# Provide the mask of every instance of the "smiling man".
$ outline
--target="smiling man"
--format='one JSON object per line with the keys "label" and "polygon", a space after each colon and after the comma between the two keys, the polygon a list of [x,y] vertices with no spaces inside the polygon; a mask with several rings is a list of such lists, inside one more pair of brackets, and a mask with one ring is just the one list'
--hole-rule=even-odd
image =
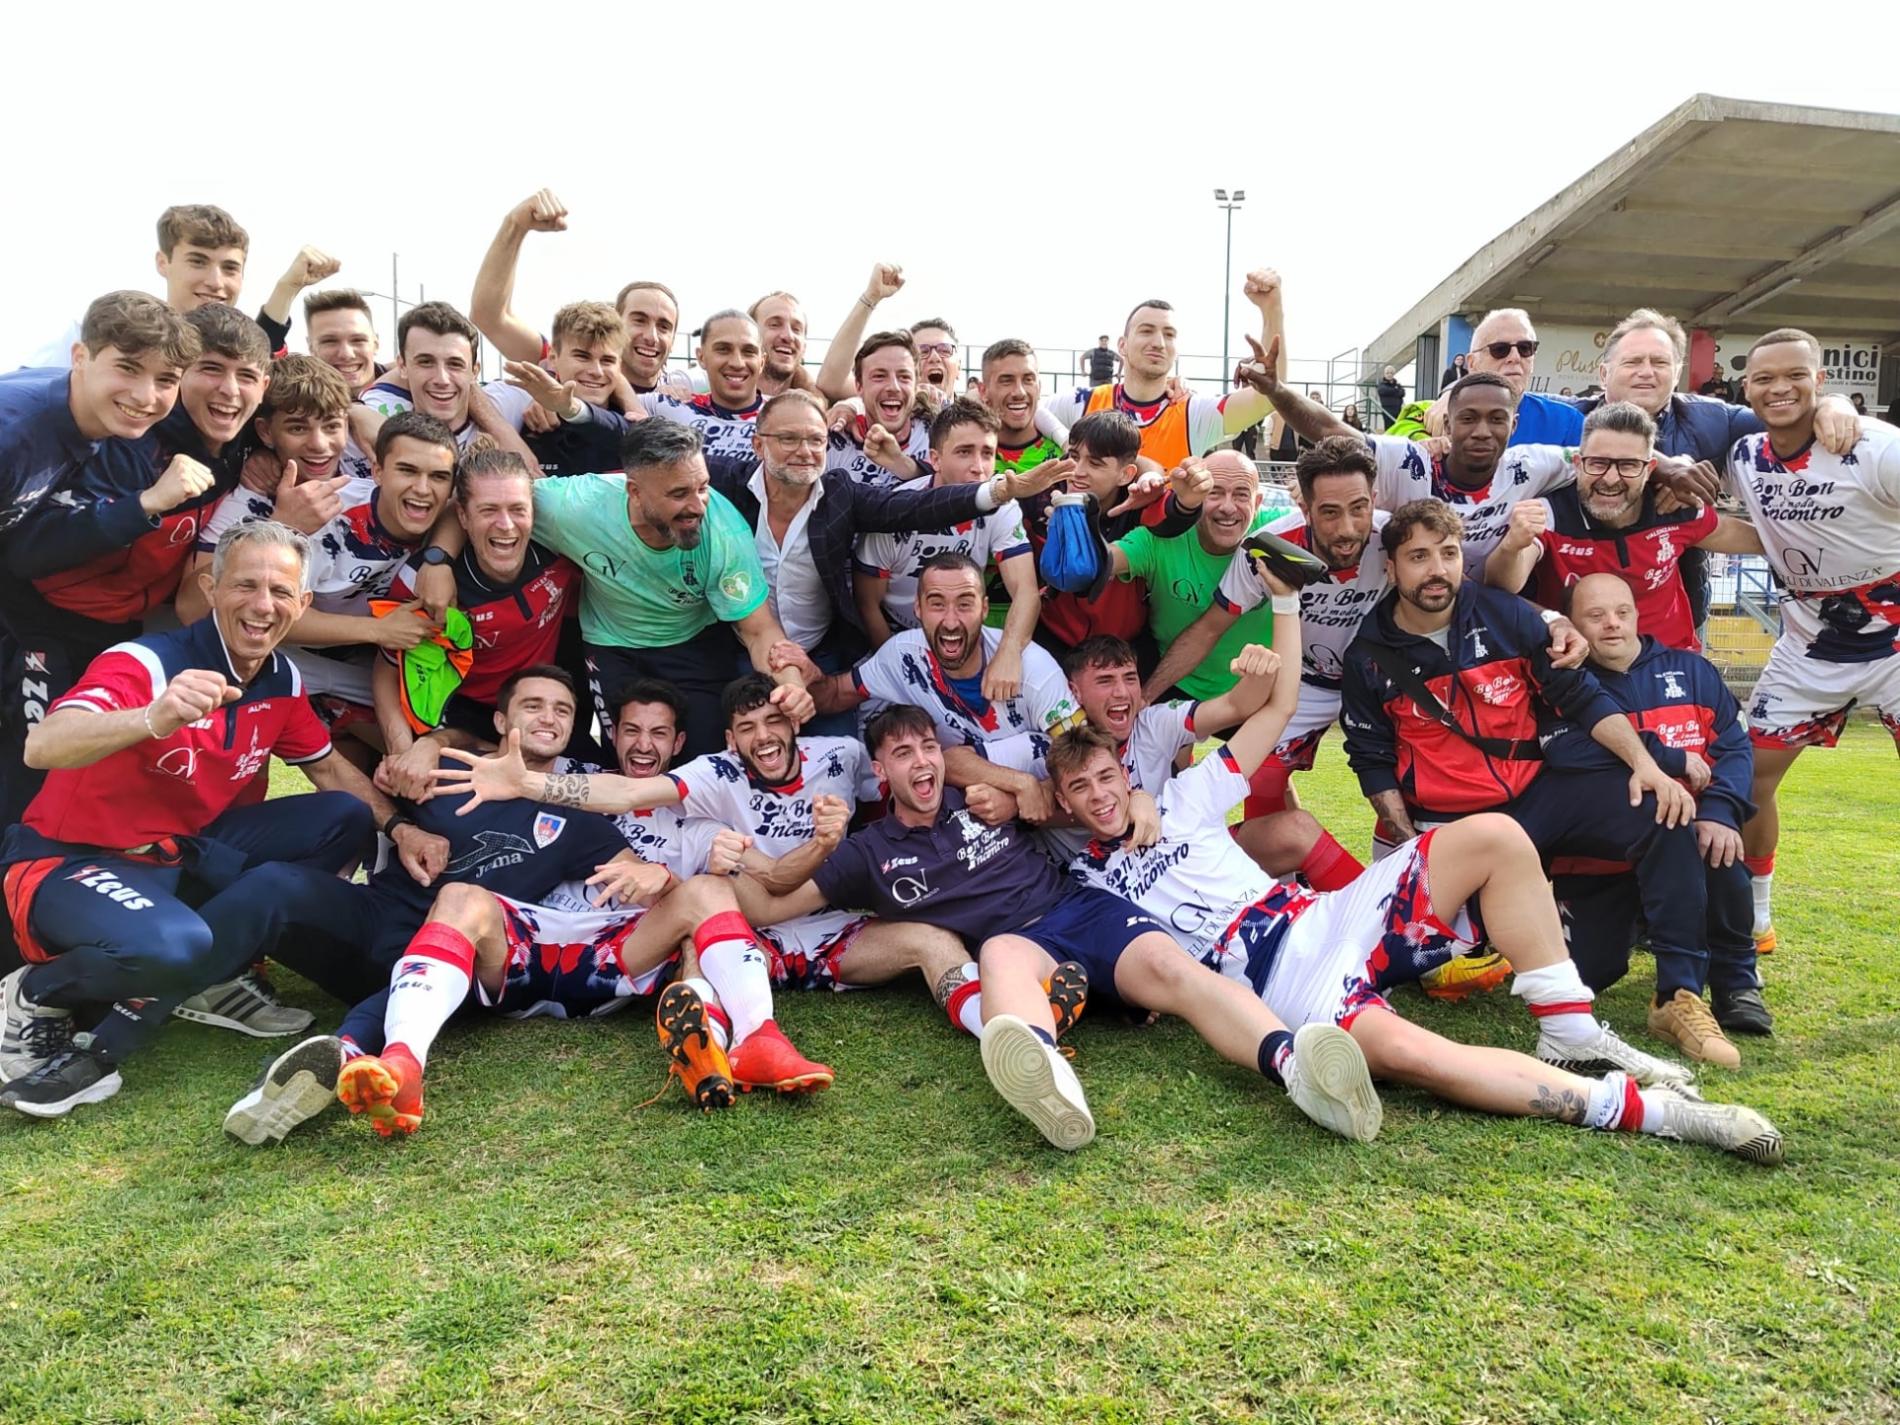
{"label": "smiling man", "polygon": [[[0,1043],[1,1103],[33,1116],[55,1117],[118,1092],[120,1063],[150,1041],[179,1001],[251,963],[257,945],[250,929],[273,863],[301,862],[338,889],[335,873],[353,864],[394,809],[354,767],[338,756],[305,699],[296,667],[276,651],[305,608],[308,544],[300,534],[268,521],[233,529],[223,537],[205,574],[211,614],[192,628],[123,643],[99,656],[28,740],[27,760],[51,775],[0,849],[7,906],[29,966],[6,978]],[[320,794],[239,807],[238,796],[273,755],[300,766]],[[112,1004],[87,1033],[74,1034],[75,1008]]]}
{"label": "smiling man", "polygon": [[[434,626],[409,606],[377,618],[371,602],[387,597],[396,569],[420,548],[449,501],[457,455],[454,438],[443,423],[418,411],[407,411],[384,422],[375,445],[375,481],[348,488],[342,509],[312,537],[311,604],[290,633],[292,653],[325,719],[375,747],[380,739],[375,723],[372,679],[376,648],[407,649],[430,637]],[[260,517],[259,497],[239,489],[228,496],[208,520],[199,548],[215,543],[226,528]],[[180,594],[179,615],[188,621],[198,615],[198,601]]]}
{"label": "smiling man", "polygon": [[[578,596],[580,572],[572,562],[534,543],[533,477],[515,453],[482,451],[458,463],[452,502],[466,541],[460,553],[450,558],[433,546],[410,556],[391,578],[388,597],[403,603],[413,601],[419,569],[447,562],[455,573],[457,606],[467,616],[475,637],[474,661],[446,705],[439,727],[419,735],[404,714],[399,651],[385,647],[372,675],[375,709],[396,790],[404,795],[420,795],[445,746],[482,747],[492,743],[499,690],[526,667],[555,663],[564,623]],[[574,756],[594,747],[582,719],[575,719],[577,737],[567,751]]]}
{"label": "smiling man", "polygon": [[1658,514],[1651,479],[1655,464],[1656,427],[1649,415],[1632,403],[1618,402],[1599,406],[1585,417],[1575,485],[1514,506],[1505,536],[1486,561],[1485,582],[1512,592],[1522,591],[1545,608],[1562,609],[1566,590],[1593,573],[1614,573],[1635,589],[1642,629],[1667,647],[1699,650],[1692,605],[1678,565],[1685,551],[1696,548],[1731,554],[1760,554],[1762,546],[1752,526],[1706,505]]}
{"label": "smiling man", "polygon": [[[1341,889],[1325,893],[1277,884],[1243,854],[1226,831],[1226,813],[1281,736],[1298,699],[1288,680],[1277,680],[1273,693],[1225,746],[1173,780],[1160,795],[1161,836],[1151,847],[1131,845],[1128,777],[1109,738],[1090,728],[1059,738],[1048,759],[1057,797],[1095,837],[1070,865],[1084,885],[1135,898],[1167,924],[1188,954],[1229,983],[1243,983],[1283,1022],[1304,1036],[1320,1026],[1347,1031],[1375,1077],[1419,1087],[1457,1104],[1504,1115],[1541,1117],[1600,1130],[1641,1131],[1716,1147],[1763,1165],[1782,1161],[1781,1135],[1763,1116],[1743,1107],[1705,1103],[1689,1089],[1689,1071],[1633,1049],[1590,1012],[1591,995],[1565,952],[1564,935],[1528,838],[1505,817],[1479,816],[1433,831]],[[1477,933],[1467,907],[1475,907],[1516,970],[1516,987],[1539,1028],[1535,1054],[1460,1045],[1401,1021],[1384,994],[1472,945]],[[1238,661],[1273,660],[1270,651],[1252,647]]]}
{"label": "smiling man", "polygon": [[1816,442],[1824,377],[1819,341],[1804,331],[1783,327],[1756,340],[1747,357],[1744,391],[1765,432],[1738,441],[1728,458],[1728,480],[1750,516],[1775,573],[1790,595],[1780,603],[1782,629],[1748,703],[1748,723],[1756,754],[1752,799],[1760,809],[1743,830],[1753,884],[1755,937],[1762,952],[1775,948],[1770,899],[1775,850],[1779,838],[1778,785],[1804,748],[1834,746],[1853,708],[1874,710],[1900,747],[1900,430],[1881,422],[1866,422],[1851,450],[1839,455]]}
{"label": "smiling man", "polygon": [[687,751],[694,755],[719,748],[725,735],[716,699],[748,654],[754,669],[774,675],[780,702],[801,724],[813,711],[799,670],[772,670],[768,655],[786,636],[768,601],[769,592],[750,529],[727,499],[712,489],[700,437],[689,424],[653,419],[629,426],[621,449],[626,473],[537,480],[532,489],[537,540],[574,561],[582,572],[580,617],[595,698],[603,726],[610,723],[609,691],[641,677],[664,678],[688,693]]}

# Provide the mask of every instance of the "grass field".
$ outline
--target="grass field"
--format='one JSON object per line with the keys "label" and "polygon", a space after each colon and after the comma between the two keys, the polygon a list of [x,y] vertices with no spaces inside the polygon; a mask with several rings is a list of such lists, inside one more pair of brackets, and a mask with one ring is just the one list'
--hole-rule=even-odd
{"label": "grass field", "polygon": [[[1177,1023],[1146,1031],[1086,1020],[1073,1039],[1101,1132],[1090,1150],[1060,1156],[992,1095],[971,1040],[953,1036],[920,989],[782,1000],[782,1019],[801,1047],[839,1069],[839,1086],[812,1102],[747,1101],[722,1116],[697,1116],[676,1093],[643,1108],[663,1078],[649,1017],[451,1028],[431,1061],[428,1123],[414,1140],[384,1143],[339,1112],[263,1152],[224,1139],[218,1122],[259,1064],[258,1043],[193,1025],[174,1025],[115,1100],[57,1123],[0,1122],[0,1421],[1110,1421],[1862,1422],[1900,1418],[1900,1154],[1896,1154],[1895,848],[1900,782],[1886,735],[1858,725],[1841,751],[1807,756],[1789,781],[1777,916],[1784,950],[1765,965],[1780,1032],[1732,1076],[1709,1070],[1710,1092],[1755,1103],[1787,1134],[1788,1165],[1771,1171],[1677,1144],[1471,1116],[1395,1090],[1379,1142],[1360,1147],[1323,1135],[1253,1076],[1219,1062]],[[1528,1020],[1514,1000],[1442,1008],[1407,994],[1400,1008],[1458,1036],[1528,1048]],[[1363,843],[1368,820],[1331,741],[1302,794],[1350,842]],[[1640,1043],[1648,964],[1605,998],[1606,1017]],[[328,1020],[335,1008],[286,976],[286,991]]]}

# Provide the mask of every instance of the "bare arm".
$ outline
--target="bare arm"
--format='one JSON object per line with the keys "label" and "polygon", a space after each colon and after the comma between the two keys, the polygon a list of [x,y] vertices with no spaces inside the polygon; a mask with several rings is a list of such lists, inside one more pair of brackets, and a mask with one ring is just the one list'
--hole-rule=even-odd
{"label": "bare arm", "polygon": [[755,670],[770,677],[777,686],[772,698],[798,725],[808,721],[815,711],[802,668],[795,664],[773,665],[772,652],[778,646],[789,642],[767,599],[750,613],[733,624],[735,632],[745,646]]}
{"label": "bare arm", "polygon": [[538,330],[512,313],[512,297],[520,248],[528,231],[558,231],[566,228],[566,211],[551,191],[543,189],[509,210],[490,245],[479,268],[470,305],[470,319],[502,355],[510,360],[537,362],[542,358],[542,339]]}
{"label": "bare arm", "polygon": [[1275,608],[1272,637],[1274,647],[1246,646],[1229,666],[1239,679],[1235,690],[1250,684],[1259,685],[1247,694],[1262,701],[1228,742],[1228,749],[1243,774],[1251,778],[1274,749],[1297,708],[1300,684],[1301,638],[1297,594],[1285,586],[1272,586],[1275,600],[1291,608],[1286,614]]}
{"label": "bare arm", "polygon": [[897,264],[876,264],[864,289],[836,328],[816,378],[818,390],[829,400],[843,400],[856,394],[856,382],[853,367],[856,352],[863,339],[869,318],[880,302],[895,294],[903,285],[902,269]]}
{"label": "bare arm", "polygon": [[741,910],[753,926],[765,926],[799,918],[825,909],[828,903],[815,884],[808,880],[788,892],[776,894],[748,873],[733,879],[733,889]]}
{"label": "bare arm", "polygon": [[[1157,701],[1203,661],[1236,620],[1237,616],[1214,603],[1168,646],[1155,670],[1143,687],[1146,701]],[[1217,722],[1209,722],[1210,727],[1222,726]]]}
{"label": "bare arm", "polygon": [[295,300],[306,288],[334,276],[341,269],[341,262],[311,246],[301,248],[272,291],[263,306],[263,314],[281,325],[288,325]]}
{"label": "bare arm", "polygon": [[1248,383],[1271,403],[1272,408],[1300,438],[1313,442],[1340,435],[1364,440],[1364,433],[1355,430],[1324,406],[1307,398],[1285,384],[1277,373],[1281,357],[1278,344],[1270,341],[1264,347],[1249,336],[1248,340],[1254,349],[1254,360],[1244,369]]}
{"label": "bare arm", "polygon": [[883,600],[888,591],[890,581],[887,576],[868,573],[860,569],[853,574],[854,595],[859,615],[871,648],[876,649],[888,642],[893,633],[883,612]]}
{"label": "bare arm", "polygon": [[991,762],[972,746],[943,747],[946,784],[960,789],[986,784],[1009,794],[1017,800],[1018,815],[1024,820],[1039,825],[1046,823],[1054,810],[1054,804],[1047,783],[1033,775]]}
{"label": "bare arm", "polygon": [[1516,593],[1526,587],[1542,553],[1542,544],[1536,540],[1513,548],[1508,541],[1499,544],[1487,558],[1484,571],[1484,583]]}
{"label": "bare arm", "polygon": [[1402,795],[1397,789],[1388,789],[1370,795],[1367,799],[1376,815],[1396,829],[1403,841],[1416,837],[1418,833],[1406,810]]}
{"label": "bare arm", "polygon": [[1726,515],[1720,515],[1715,530],[1698,542],[1697,547],[1717,553],[1761,555],[1765,553],[1757,528],[1749,521]]}

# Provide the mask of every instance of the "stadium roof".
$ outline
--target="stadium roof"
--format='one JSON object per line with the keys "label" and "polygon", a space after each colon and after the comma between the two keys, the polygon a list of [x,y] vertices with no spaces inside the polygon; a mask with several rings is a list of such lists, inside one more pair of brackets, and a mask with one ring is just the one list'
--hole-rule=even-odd
{"label": "stadium roof", "polygon": [[1821,335],[1900,339],[1900,116],[1778,105],[1698,94],[1483,247],[1367,347],[1369,367],[1411,361],[1416,340],[1449,314],[1522,306],[1539,322],[1591,324],[1613,322],[1638,305],[1659,306],[1693,327],[1720,328],[1744,321],[1749,330],[1794,325]]}

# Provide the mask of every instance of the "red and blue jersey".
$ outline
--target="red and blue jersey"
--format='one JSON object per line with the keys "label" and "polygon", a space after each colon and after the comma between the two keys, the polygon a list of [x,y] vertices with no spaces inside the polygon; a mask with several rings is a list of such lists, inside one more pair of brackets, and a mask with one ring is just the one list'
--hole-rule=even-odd
{"label": "red and blue jersey", "polygon": [[[1592,662],[1588,665],[1603,694],[1625,714],[1664,773],[1680,779],[1685,775],[1686,753],[1694,752],[1710,765],[1712,780],[1697,796],[1697,819],[1718,821],[1738,830],[1755,809],[1749,798],[1753,775],[1752,747],[1736,701],[1713,664],[1696,652],[1669,647],[1645,634],[1636,660],[1621,673]],[[1547,764],[1554,770],[1615,770],[1623,764],[1590,736],[1588,728],[1573,720],[1554,719],[1546,723],[1540,735]]]}
{"label": "red and blue jersey", "polygon": [[[512,581],[501,582],[485,574],[469,547],[455,560],[456,604],[469,617],[475,637],[475,660],[456,694],[491,708],[507,679],[526,667],[554,662],[563,620],[577,608],[578,566],[530,542],[522,569]],[[418,564],[413,558],[396,569],[389,586],[389,597],[402,602],[413,600]]]}
{"label": "red and blue jersey", "polygon": [[[54,769],[24,814],[23,825],[51,841],[124,850],[171,838],[196,835],[232,806],[273,755],[294,765],[328,756],[332,742],[304,696],[300,675],[289,659],[273,652],[237,700],[163,738],[145,738],[86,767]],[[103,714],[149,708],[173,677],[189,668],[211,671],[238,682],[213,614],[185,629],[117,644],[92,661],[70,690],[52,704],[48,716],[68,708]]]}
{"label": "red and blue jersey", "polygon": [[1590,574],[1608,573],[1620,576],[1632,590],[1640,630],[1672,648],[1699,649],[1687,593],[1677,566],[1684,552],[1714,532],[1720,518],[1712,505],[1660,515],[1654,509],[1653,492],[1646,491],[1636,523],[1618,530],[1592,519],[1575,486],[1550,491],[1543,501],[1549,513],[1548,525],[1539,535],[1541,552],[1527,596],[1546,607],[1561,609],[1565,590]]}
{"label": "red and blue jersey", "polygon": [[[1438,820],[1498,807],[1522,794],[1542,767],[1537,748],[1540,717],[1564,716],[1586,728],[1619,711],[1588,672],[1554,668],[1548,651],[1549,632],[1535,609],[1520,597],[1466,580],[1458,590],[1444,645],[1400,628],[1395,620],[1396,589],[1379,602],[1346,652],[1341,716],[1346,754],[1366,796],[1397,789],[1410,810]],[[1392,650],[1386,656],[1401,660],[1457,724],[1463,735],[1423,710],[1378,662],[1374,648]]]}

